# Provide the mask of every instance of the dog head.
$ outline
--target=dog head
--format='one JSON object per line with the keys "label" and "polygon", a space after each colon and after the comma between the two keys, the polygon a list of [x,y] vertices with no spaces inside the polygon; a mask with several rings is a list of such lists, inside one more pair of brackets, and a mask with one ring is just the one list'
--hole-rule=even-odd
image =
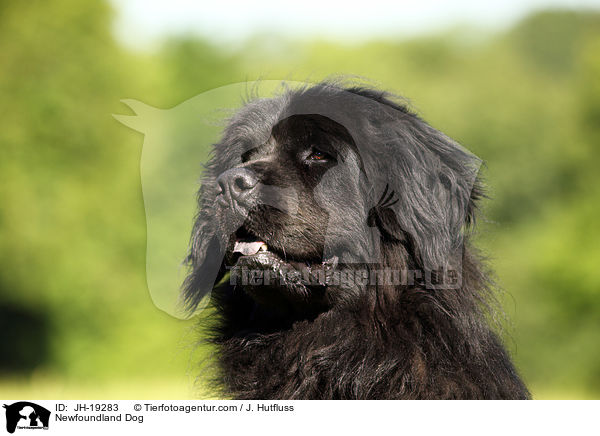
{"label": "dog head", "polygon": [[260,304],[276,307],[323,307],[351,297],[365,290],[364,286],[350,287],[344,291],[332,286],[322,277],[307,283],[302,273],[331,272],[342,265],[383,266],[395,268],[417,268],[426,272],[450,267],[460,269],[465,228],[473,219],[476,201],[482,194],[477,178],[480,161],[442,133],[434,129],[385,92],[359,87],[343,87],[333,82],[287,91],[274,98],[255,100],[244,106],[229,122],[207,167],[199,194],[199,211],[193,231],[188,259],[191,269],[184,285],[183,297],[188,308],[193,309],[227,272],[243,266],[249,271],[268,271],[269,281],[261,287],[239,285]]}

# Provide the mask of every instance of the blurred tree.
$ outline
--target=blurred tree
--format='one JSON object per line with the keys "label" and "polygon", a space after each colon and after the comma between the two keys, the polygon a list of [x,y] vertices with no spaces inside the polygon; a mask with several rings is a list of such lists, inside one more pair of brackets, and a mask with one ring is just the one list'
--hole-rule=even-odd
{"label": "blurred tree", "polygon": [[163,80],[169,85],[165,97],[170,106],[178,104],[203,92],[238,81],[249,80],[242,76],[237,54],[220,51],[216,48],[203,41],[189,37],[173,37],[165,42],[160,51],[160,62],[164,69],[165,74]]}
{"label": "blurred tree", "polygon": [[[0,133],[0,198],[3,206],[0,210],[0,313],[28,313],[23,316],[11,316],[12,332],[24,332],[38,324],[48,353],[28,353],[22,368],[50,370],[64,377],[84,378],[141,376],[145,373],[160,374],[156,367],[170,367],[173,363],[168,355],[162,359],[165,341],[178,340],[176,331],[182,327],[154,308],[145,287],[144,272],[145,227],[139,180],[140,138],[132,136],[110,116],[120,110],[119,99],[144,89],[145,77],[138,69],[133,58],[125,55],[113,39],[110,28],[112,12],[104,1],[40,0],[28,2],[4,2],[0,20],[0,110],[2,114]],[[15,344],[2,340],[2,356]]]}
{"label": "blurred tree", "polygon": [[600,17],[597,13],[590,11],[576,11],[550,10],[531,15],[516,26],[509,35],[518,51],[529,61],[550,74],[561,75],[573,73],[577,66],[580,47],[590,33],[598,33],[600,29]]}

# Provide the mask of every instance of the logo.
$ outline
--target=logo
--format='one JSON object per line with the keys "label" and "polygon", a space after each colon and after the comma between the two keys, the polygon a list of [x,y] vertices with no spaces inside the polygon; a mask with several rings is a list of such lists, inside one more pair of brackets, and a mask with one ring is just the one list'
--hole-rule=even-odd
{"label": "logo", "polygon": [[48,430],[49,422],[51,412],[43,407],[31,402],[21,401],[8,405],[2,405],[6,410],[6,428],[9,433],[14,433],[16,429],[41,429]]}

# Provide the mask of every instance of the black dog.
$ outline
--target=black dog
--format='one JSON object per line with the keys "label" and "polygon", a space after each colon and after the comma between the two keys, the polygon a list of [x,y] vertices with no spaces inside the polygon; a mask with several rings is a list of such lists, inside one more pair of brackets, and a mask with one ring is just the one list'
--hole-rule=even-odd
{"label": "black dog", "polygon": [[200,209],[193,232],[189,259],[191,269],[182,294],[189,309],[194,309],[209,291],[219,319],[212,322],[211,338],[218,348],[219,380],[227,395],[242,399],[522,399],[530,398],[498,337],[485,321],[490,318],[490,285],[480,261],[468,240],[468,229],[473,223],[476,202],[483,195],[477,176],[479,160],[413,114],[392,95],[372,89],[328,82],[284,92],[276,98],[252,100],[231,119],[208,165],[199,195]]}

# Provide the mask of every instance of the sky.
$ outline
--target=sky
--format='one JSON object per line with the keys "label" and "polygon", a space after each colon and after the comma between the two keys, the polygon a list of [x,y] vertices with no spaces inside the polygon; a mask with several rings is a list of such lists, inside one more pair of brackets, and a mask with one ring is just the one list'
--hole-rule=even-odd
{"label": "sky", "polygon": [[421,35],[459,26],[468,26],[486,30],[500,30],[509,26],[533,11],[550,8],[568,8],[573,9],[590,8],[600,10],[600,0],[504,0],[495,2],[480,0],[400,0],[396,1],[366,0],[358,2],[347,1],[297,0],[289,2],[270,0],[231,1],[227,0],[171,0],[167,1],[149,0],[110,0],[116,10],[115,32],[119,40],[127,45],[139,48],[150,47],[166,35],[193,33],[218,43],[229,44],[239,43],[256,34],[267,34],[290,38],[323,38],[352,42],[375,38],[395,38]]}

